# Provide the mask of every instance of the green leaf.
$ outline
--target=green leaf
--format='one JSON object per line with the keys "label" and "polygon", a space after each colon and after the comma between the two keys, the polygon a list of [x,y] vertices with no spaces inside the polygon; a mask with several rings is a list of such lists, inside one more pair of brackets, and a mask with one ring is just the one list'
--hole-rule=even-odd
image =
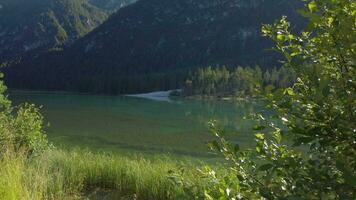
{"label": "green leaf", "polygon": [[291,34],[290,35],[289,33],[288,38],[292,40],[295,39],[295,36]]}
{"label": "green leaf", "polygon": [[260,146],[256,146],[256,151],[257,153],[261,153],[262,151],[262,147]]}
{"label": "green leaf", "polygon": [[[227,198],[223,196],[219,197],[219,200],[227,200]],[[223,193],[222,195],[224,195]]]}
{"label": "green leaf", "polygon": [[222,194],[226,193],[224,192],[226,191],[222,188],[219,188],[219,192]]}
{"label": "green leaf", "polygon": [[280,144],[280,143],[282,139],[282,137],[280,131],[276,131],[273,133],[273,137],[278,144]]}
{"label": "green leaf", "polygon": [[334,18],[333,17],[329,17],[328,19],[327,17],[327,21],[329,28],[331,26],[334,21]]}
{"label": "green leaf", "polygon": [[309,11],[313,13],[316,9],[317,7],[317,3],[316,5],[315,1],[313,1],[308,4]]}
{"label": "green leaf", "polygon": [[208,191],[205,190],[204,193],[205,199],[210,200],[214,200],[214,198],[213,197],[209,195]]}
{"label": "green leaf", "polygon": [[279,42],[283,42],[285,40],[285,36],[281,34],[278,34],[277,37],[277,41]]}
{"label": "green leaf", "polygon": [[284,93],[285,94],[290,96],[294,96],[295,94],[292,88],[287,88]]}
{"label": "green leaf", "polygon": [[218,142],[217,141],[213,141],[208,143],[208,146],[211,150],[215,150],[220,151],[221,149],[221,148]]}
{"label": "green leaf", "polygon": [[265,138],[263,133],[258,133],[256,134],[255,135],[256,139],[260,140],[264,140]]}

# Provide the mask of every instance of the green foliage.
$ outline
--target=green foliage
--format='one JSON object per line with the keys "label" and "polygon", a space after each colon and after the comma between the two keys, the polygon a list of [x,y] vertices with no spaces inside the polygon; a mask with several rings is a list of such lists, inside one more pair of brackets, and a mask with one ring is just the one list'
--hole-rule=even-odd
{"label": "green foliage", "polygon": [[[356,199],[356,173],[355,94],[355,69],[356,25],[355,19],[356,2],[349,0],[321,0],[311,1],[307,0],[305,9],[300,12],[310,21],[309,28],[298,36],[291,33],[290,26],[285,17],[272,25],[265,25],[262,30],[265,36],[272,38],[276,43],[276,48],[286,59],[285,66],[294,69],[297,74],[297,80],[293,87],[278,90],[267,95],[269,106],[278,113],[277,117],[284,123],[284,128],[277,125],[271,119],[259,114],[253,115],[260,125],[255,127],[256,148],[241,150],[231,142],[226,140],[213,122],[211,125],[212,131],[218,140],[211,143],[211,147],[225,157],[232,175],[229,179],[235,182],[226,184],[224,176],[219,178],[214,175],[210,175],[211,185],[206,190],[205,199]],[[209,174],[215,174],[210,170]]]}
{"label": "green foliage", "polygon": [[0,155],[1,155],[8,151],[12,151],[17,152],[24,151],[31,155],[39,153],[44,151],[48,147],[48,143],[45,135],[43,129],[43,120],[42,116],[39,112],[39,109],[34,106],[35,105],[26,104],[15,109],[16,108],[11,107],[11,103],[4,94],[6,88],[4,86],[2,81],[0,81]]}
{"label": "green foliage", "polygon": [[0,111],[3,111],[7,109],[11,104],[9,100],[8,100],[4,94],[4,93],[6,90],[7,89],[2,80],[3,76],[2,72],[1,74],[0,72]]}
{"label": "green foliage", "polygon": [[212,67],[199,69],[186,80],[183,90],[183,94],[186,96],[197,96],[195,95],[214,97],[240,97],[253,96],[264,93],[264,91],[269,91],[275,88],[286,88],[292,85],[295,81],[295,74],[292,69],[283,67],[279,69],[274,68],[270,70],[268,69],[264,72],[258,67],[253,68],[247,67],[246,68],[238,67],[230,70],[225,67],[212,68]]}

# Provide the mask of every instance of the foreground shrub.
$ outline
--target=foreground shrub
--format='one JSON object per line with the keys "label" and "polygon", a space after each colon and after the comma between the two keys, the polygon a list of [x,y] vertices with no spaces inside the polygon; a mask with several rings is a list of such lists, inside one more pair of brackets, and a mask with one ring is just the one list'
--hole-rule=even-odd
{"label": "foreground shrub", "polygon": [[[256,145],[255,149],[240,150],[238,145],[224,139],[223,135],[213,122],[211,125],[212,131],[218,140],[209,145],[215,150],[223,155],[227,159],[230,173],[225,174],[219,174],[210,169],[203,171],[203,176],[207,178],[209,184],[205,189],[205,193],[199,196],[208,199],[338,199],[347,200],[356,199],[356,135],[355,131],[356,99],[355,69],[356,5],[355,1],[347,0],[306,0],[306,8],[300,12],[310,21],[309,29],[298,36],[291,33],[290,26],[285,17],[273,25],[264,25],[263,30],[264,35],[273,39],[277,44],[276,48],[286,59],[285,66],[293,68],[297,74],[297,80],[293,87],[277,91],[266,96],[270,108],[276,110],[278,118],[284,123],[283,127],[276,124],[266,116],[256,114],[255,118],[260,125],[255,127]],[[290,140],[283,142],[282,139],[286,137]]]}
{"label": "foreground shrub", "polygon": [[33,105],[29,104],[25,104],[16,108],[12,107],[10,102],[4,94],[6,88],[4,86],[2,81],[0,81],[0,155],[7,151],[11,150],[16,152],[21,151],[26,151],[30,155],[37,154],[43,151],[48,147],[48,143],[45,135],[43,129],[43,116],[39,113],[39,109]]}

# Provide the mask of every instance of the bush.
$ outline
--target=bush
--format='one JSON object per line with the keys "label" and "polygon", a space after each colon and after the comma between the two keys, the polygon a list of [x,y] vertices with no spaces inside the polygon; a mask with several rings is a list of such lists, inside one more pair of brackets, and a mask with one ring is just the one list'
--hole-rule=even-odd
{"label": "bush", "polygon": [[[240,150],[238,146],[226,140],[214,123],[211,124],[212,132],[219,139],[211,143],[212,148],[223,155],[228,162],[229,173],[219,176],[211,169],[202,174],[209,177],[209,185],[205,188],[204,198],[209,199],[341,199],[356,199],[356,144],[355,123],[356,119],[355,88],[355,57],[356,19],[355,15],[356,5],[355,1],[347,0],[306,0],[306,8],[300,12],[310,21],[309,29],[297,36],[291,33],[290,26],[285,17],[273,25],[265,25],[262,30],[265,36],[272,38],[277,44],[276,48],[286,59],[285,66],[295,69],[298,78],[293,87],[277,91],[266,95],[269,102],[269,107],[277,112],[277,116],[284,124],[283,128],[275,124],[273,120],[259,114],[254,115],[259,125],[255,127],[256,144],[255,149]],[[288,141],[281,140],[288,137]]]}
{"label": "bush", "polygon": [[1,80],[0,83],[0,155],[8,151],[12,151],[16,152],[23,151],[27,152],[28,155],[33,155],[41,152],[48,147],[48,142],[44,133],[43,128],[43,117],[39,112],[39,108],[38,108],[31,104],[25,104],[16,108],[12,107],[10,101],[5,97],[4,93],[6,89]]}

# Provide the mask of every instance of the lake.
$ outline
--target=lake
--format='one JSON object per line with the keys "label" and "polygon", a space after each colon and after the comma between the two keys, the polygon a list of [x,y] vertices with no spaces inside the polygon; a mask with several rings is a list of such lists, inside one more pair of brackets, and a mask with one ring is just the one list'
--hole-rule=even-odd
{"label": "lake", "polygon": [[57,145],[71,148],[76,147],[85,147],[96,150],[115,151],[134,153],[166,154],[199,157],[206,157],[213,156],[208,150],[206,143],[213,139],[207,124],[209,120],[216,119],[226,132],[229,138],[245,146],[251,146],[254,140],[251,132],[252,122],[242,118],[248,114],[263,109],[260,103],[253,101],[227,102],[229,101],[172,99],[165,98],[161,99],[152,99],[124,96],[102,96],[56,93],[16,92],[11,92],[9,96],[15,105],[25,102],[28,102],[43,106],[41,111],[49,125],[46,129],[50,141]]}

